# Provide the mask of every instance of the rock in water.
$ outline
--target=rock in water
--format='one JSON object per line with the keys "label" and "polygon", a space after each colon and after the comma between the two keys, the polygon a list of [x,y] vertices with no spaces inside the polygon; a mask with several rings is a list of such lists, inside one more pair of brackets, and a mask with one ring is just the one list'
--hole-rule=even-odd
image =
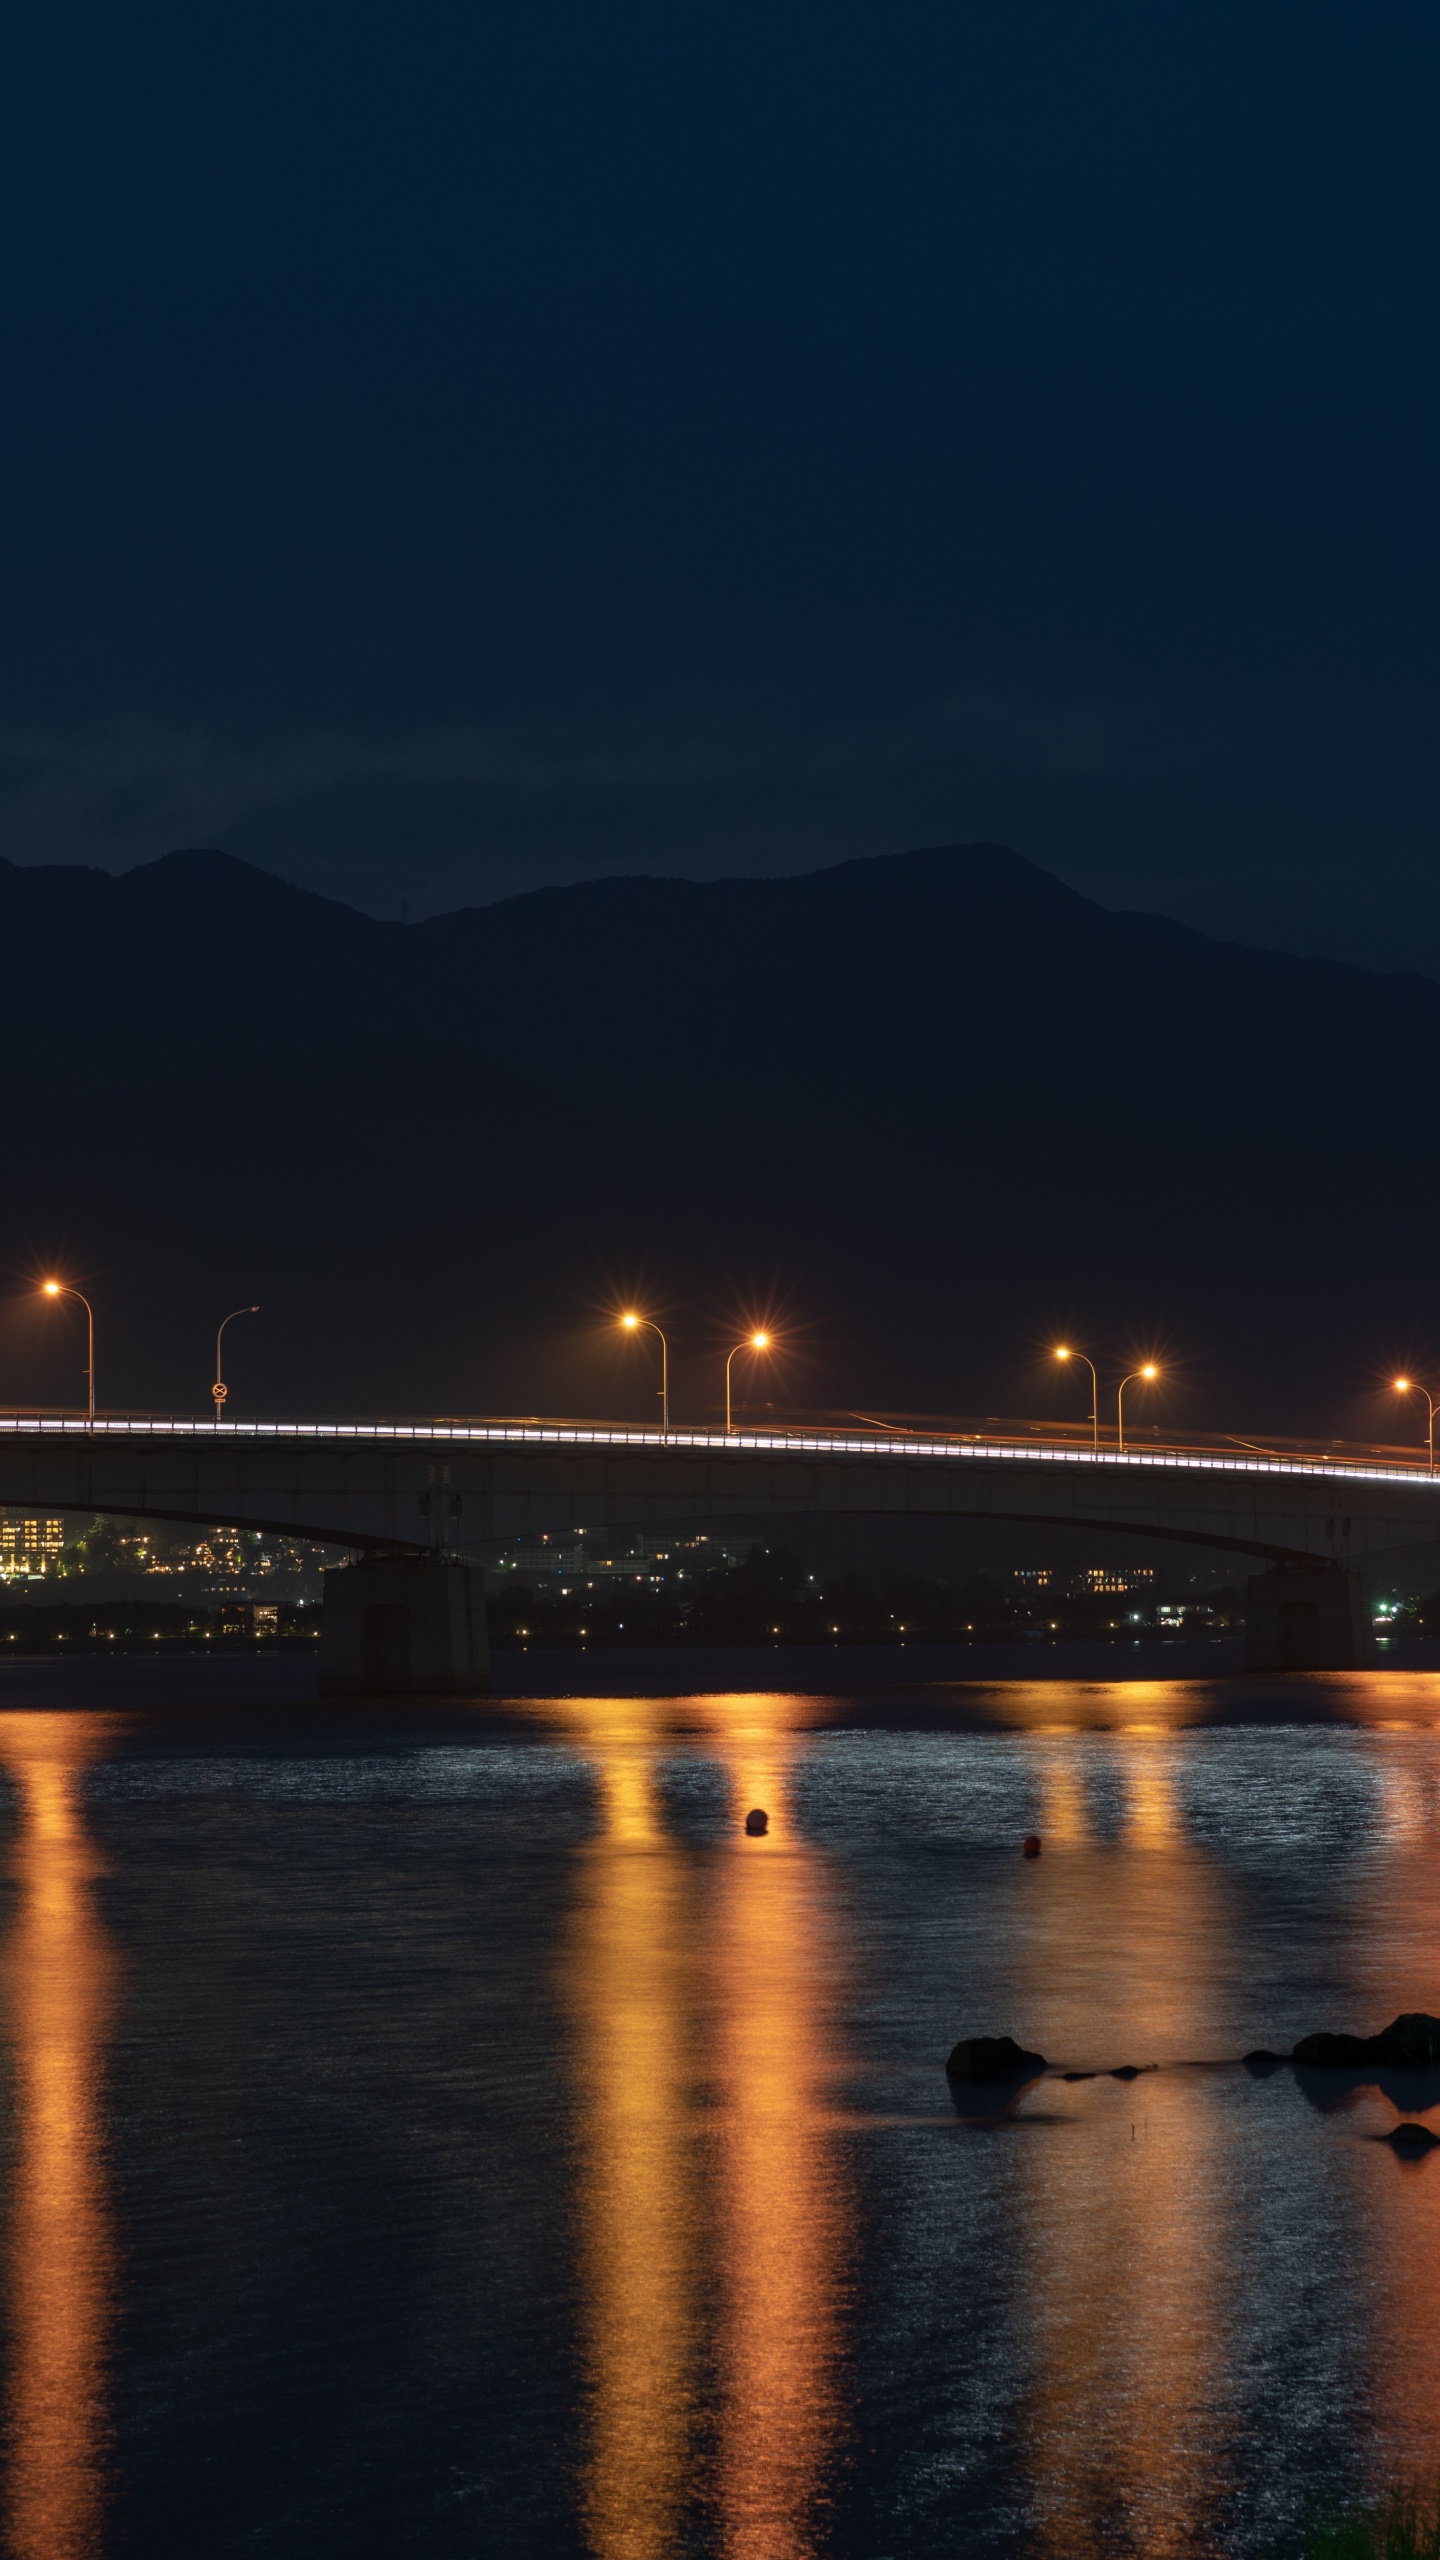
{"label": "rock in water", "polygon": [[1324,2068],[1351,2068],[1376,2059],[1372,2040],[1345,2033],[1316,2032],[1300,2040],[1293,2049],[1292,2060],[1303,2065]]}
{"label": "rock in water", "polygon": [[1402,2013],[1384,2030],[1376,2041],[1395,2049],[1397,2059],[1401,2056],[1415,2067],[1433,2067],[1440,2063],[1440,2019],[1425,2013]]}
{"label": "rock in water", "polygon": [[1404,2013],[1380,2034],[1364,2037],[1340,2033],[1319,2032],[1303,2038],[1293,2049],[1292,2059],[1299,2064],[1323,2068],[1351,2068],[1382,2065],[1398,2068],[1422,2069],[1440,2066],[1440,2021],[1426,2013]]}
{"label": "rock in water", "polygon": [[1036,2074],[1047,2068],[1044,2056],[1025,2050],[1009,2036],[992,2037],[983,2036],[961,2041],[955,2045],[945,2065],[948,2076],[958,2079],[986,2081]]}
{"label": "rock in water", "polygon": [[1395,2151],[1405,2156],[1419,2157],[1436,2147],[1440,2147],[1440,2137],[1423,2124],[1407,2121],[1396,2125],[1389,2134],[1380,2138],[1390,2144]]}

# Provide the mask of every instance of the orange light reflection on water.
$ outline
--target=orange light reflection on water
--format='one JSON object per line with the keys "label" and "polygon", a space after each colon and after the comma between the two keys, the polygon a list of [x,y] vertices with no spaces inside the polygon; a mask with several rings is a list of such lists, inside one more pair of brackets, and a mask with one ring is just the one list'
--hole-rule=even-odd
{"label": "orange light reflection on water", "polygon": [[12,1862],[20,1902],[3,1954],[3,1982],[14,2055],[18,2133],[17,2173],[9,2224],[9,2374],[6,2415],[6,2543],[17,2560],[90,2560],[100,2549],[108,2427],[106,2364],[115,2259],[101,2157],[100,2082],[115,1968],[111,1948],[90,1896],[98,1861],[83,1828],[80,1794],[84,1765],[103,1745],[98,1723],[60,1714],[0,1714],[0,1759],[19,1798],[19,1828]]}
{"label": "orange light reflection on water", "polygon": [[1032,1763],[1039,1790],[1039,1832],[1051,1848],[1076,1846],[1090,1839],[1092,1828],[1085,1786],[1086,1745],[1081,1737],[1058,1729],[1037,1738]]}
{"label": "orange light reflection on water", "polygon": [[[603,1817],[576,1919],[574,1978],[597,2094],[583,2195],[593,2418],[588,2519],[599,2560],[683,2548],[689,2494],[718,2507],[720,2543],[735,2560],[802,2560],[819,2546],[833,2454],[847,2423],[846,2330],[853,2211],[833,2102],[843,1929],[827,1859],[795,1824],[794,1799],[816,1701],[748,1696],[574,1703],[559,1711],[597,1770]],[[1251,2278],[1246,2177],[1236,2174],[1234,2105],[1216,2102],[1214,2024],[1245,1979],[1254,1889],[1191,1825],[1181,1780],[1214,1705],[1213,1683],[1009,1684],[969,1703],[988,1725],[1022,1736],[1045,1854],[1002,1870],[1006,2013],[1069,2069],[1161,2064],[1136,2082],[1044,2083],[1022,2102],[1056,2127],[1015,2137],[1005,2168],[1015,2239],[1015,2316],[1028,2374],[1014,2421],[1036,2555],[1094,2560],[1122,2543],[1168,2560],[1222,2538],[1245,2424],[1233,2342]],[[1433,1949],[1440,1944],[1440,1810],[1432,1738],[1440,1680],[1386,1672],[1324,1684],[1366,1773],[1353,1801],[1383,1843],[1388,1916],[1382,1931],[1355,1911],[1348,2025],[1380,2026],[1397,2006],[1437,2007]],[[1405,2465],[1433,2459],[1440,2344],[1428,2311],[1440,2271],[1433,2168],[1408,2169],[1365,2141],[1396,2112],[1370,2091],[1351,2109],[1355,2247],[1373,2315],[1352,2353],[1371,2373],[1377,2429]],[[658,1783],[660,1758],[699,1754],[724,1770],[729,1822],[718,1846],[690,1846],[673,1835]],[[1334,1893],[1374,1894],[1374,1868],[1340,1858]],[[1303,1682],[1266,1693],[1304,1723]],[[743,1818],[763,1804],[770,1831],[747,1840]]]}
{"label": "orange light reflection on water", "polygon": [[[1191,2550],[1226,2482],[1214,2414],[1224,2395],[1225,2296],[1233,2251],[1215,2120],[1184,2073],[1164,2071],[1124,2084],[1098,2080],[1062,2153],[1038,2144],[1019,2146],[1023,2222],[1036,2242],[1031,2300],[1036,2376],[1023,2421],[1040,2552],[1100,2555],[1119,2537],[1157,2556]],[[1183,2053],[1187,2021],[1176,2009],[1178,1970],[1163,1954],[1167,1937],[1209,1942],[1221,1957],[1233,1927],[1223,1878],[1187,1838],[1175,1791],[1180,1741],[1146,1705],[1134,1728],[1113,1738],[1124,1809],[1121,1836],[1112,1848],[1092,1844],[1035,1880],[1042,1890],[1027,1896],[1022,1967],[1038,2003],[1064,1970],[1066,1944],[1082,1943],[1102,1960],[1114,2052],[1091,2057],[1103,2067]],[[1047,1741],[1036,1740],[1037,1773],[1044,1785]],[[1143,2317],[1130,2279],[1143,2269]]]}
{"label": "orange light reflection on water", "polygon": [[[839,2429],[839,2292],[846,2260],[847,2209],[824,2123],[832,2060],[823,2017],[830,1996],[823,1864],[792,1828],[795,1700],[746,1697],[687,1700],[685,1743],[676,1745],[670,1701],[573,1699],[555,1711],[596,1772],[603,1829],[587,1852],[565,1975],[584,2055],[588,2107],[579,2205],[589,2388],[589,2448],[584,2503],[588,2539],[600,2560],[654,2560],[680,2546],[684,2493],[701,2456],[697,2393],[702,2368],[718,2378],[716,2485],[724,2547],[740,2560],[788,2560],[814,2548],[809,2521]],[[662,1754],[679,1749],[722,1763],[730,1806],[729,1837],[717,1850],[689,1848],[668,1832],[658,1781]],[[767,1836],[746,1838],[743,1816],[759,1804],[771,1817]]]}
{"label": "orange light reflection on water", "polygon": [[[1402,2119],[1422,2121],[1440,2132],[1433,2078],[1395,2077],[1388,2084],[1342,2081],[1334,2094],[1311,2091],[1341,2130],[1333,2157],[1348,2189],[1347,2215],[1372,2288],[1368,2319],[1354,2334],[1354,2351],[1366,2368],[1376,2477],[1432,2475],[1440,2426],[1440,2332],[1434,2316],[1440,2277],[1440,2199],[1433,2174],[1440,2156],[1409,2162],[1388,2157],[1376,2140]],[[1337,2006],[1336,2025],[1366,2033],[1383,2027],[1402,2010],[1440,2011],[1440,1807],[1433,1744],[1415,1745],[1409,1729],[1375,1719],[1380,1735],[1370,1759],[1386,1856],[1384,1930],[1347,1934],[1351,1955],[1346,1996]],[[1362,1875],[1352,1889],[1362,1896],[1369,1888]]]}
{"label": "orange light reflection on water", "polygon": [[[798,1835],[791,1816],[795,1763],[803,1745],[788,1727],[796,1701],[739,1697],[708,1700],[716,1748],[727,1773],[735,1846],[718,1864],[712,1963],[721,2092],[720,2251],[722,2281],[720,2498],[725,2546],[739,2560],[794,2560],[815,2547],[809,2523],[843,2424],[840,2393],[841,2305],[849,2242],[849,2200],[823,2123],[837,2060],[833,2047],[833,1923],[823,1858]],[[754,1805],[770,1814],[769,1834],[746,1838],[740,1826]]]}
{"label": "orange light reflection on water", "polygon": [[603,1827],[588,1853],[564,1970],[585,2080],[584,2150],[579,2209],[589,2409],[589,2449],[583,2506],[590,2543],[603,2560],[659,2560],[676,2545],[679,2511],[692,2459],[698,2179],[686,2118],[694,2052],[694,1893],[685,1858],[665,1830],[657,1794],[657,1721],[646,1701],[565,1701],[565,1721],[595,1768]]}

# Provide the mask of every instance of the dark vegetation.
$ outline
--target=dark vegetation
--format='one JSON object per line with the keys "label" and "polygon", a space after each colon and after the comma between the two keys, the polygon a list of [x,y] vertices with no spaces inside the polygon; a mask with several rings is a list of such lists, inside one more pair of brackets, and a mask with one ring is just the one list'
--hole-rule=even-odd
{"label": "dark vegetation", "polygon": [[[1021,1596],[985,1573],[952,1585],[905,1575],[872,1577],[852,1570],[815,1586],[789,1548],[757,1546],[732,1570],[713,1573],[691,1592],[605,1582],[568,1594],[510,1587],[488,1602],[493,1644],[680,1644],[981,1642],[1076,1637],[1106,1642],[1164,1631],[1157,1613],[1167,1596],[1163,1590],[1124,1594],[1045,1592]],[[1182,1628],[1187,1637],[1221,1635],[1240,1626],[1244,1599],[1236,1589],[1208,1592],[1202,1610]]]}

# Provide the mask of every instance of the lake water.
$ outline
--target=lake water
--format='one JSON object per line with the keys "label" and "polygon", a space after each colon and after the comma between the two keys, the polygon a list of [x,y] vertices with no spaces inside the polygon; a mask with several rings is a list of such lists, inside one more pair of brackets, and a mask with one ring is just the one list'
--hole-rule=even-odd
{"label": "lake water", "polygon": [[[1376,2138],[1405,2113],[1440,2124],[1440,2085],[1245,2070],[1247,2050],[1440,2005],[1440,1674],[1402,1670],[1295,1682],[1105,1679],[511,1700],[469,1708],[324,1709],[305,1699],[308,1665],[6,1666],[0,1678],[3,2536],[21,2558],[555,2554],[655,2560],[671,2555],[1202,2554],[1283,2547],[1313,2493],[1435,2461],[1440,2420],[1440,2156],[1407,2164]],[[1010,2031],[1053,2067],[1004,2100],[953,2097],[942,2064],[957,2036]],[[1144,2077],[1065,2079],[1133,2062]]]}

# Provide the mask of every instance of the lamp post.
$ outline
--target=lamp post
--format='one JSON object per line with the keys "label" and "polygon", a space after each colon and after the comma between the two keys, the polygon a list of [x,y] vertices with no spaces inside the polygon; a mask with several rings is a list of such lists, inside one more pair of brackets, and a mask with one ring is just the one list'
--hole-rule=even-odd
{"label": "lamp post", "polygon": [[215,1380],[211,1391],[215,1406],[215,1417],[218,1428],[223,1418],[222,1409],[228,1394],[222,1375],[222,1340],[224,1331],[229,1323],[245,1313],[260,1311],[257,1304],[232,1311],[218,1326],[216,1340],[216,1361]]}
{"label": "lamp post", "polygon": [[76,1298],[86,1309],[88,1330],[88,1364],[86,1372],[88,1383],[88,1423],[93,1429],[95,1406],[94,1316],[90,1303],[81,1292],[69,1285],[48,1279],[42,1286],[42,1294],[53,1300],[66,1296]]}
{"label": "lamp post", "polygon": [[1147,1363],[1121,1381],[1117,1393],[1117,1429],[1118,1447],[1123,1451],[1124,1446],[1123,1427],[1123,1397],[1125,1386],[1138,1380],[1152,1382],[1159,1376],[1157,1364]]}
{"label": "lamp post", "polygon": [[1435,1467],[1434,1431],[1436,1408],[1436,1400],[1427,1389],[1406,1377],[1398,1377],[1393,1382],[1395,1392],[1403,1394],[1418,1392],[1425,1396],[1428,1412],[1428,1423],[1427,1440],[1429,1468],[1433,1474]]}
{"label": "lamp post", "polygon": [[742,1343],[735,1345],[728,1355],[725,1368],[725,1429],[727,1437],[732,1435],[731,1375],[731,1364],[739,1351],[747,1349],[763,1352],[771,1347],[772,1337],[764,1330],[755,1332]]}
{"label": "lamp post", "polygon": [[668,1344],[664,1333],[658,1324],[637,1314],[628,1312],[620,1317],[621,1328],[634,1335],[642,1330],[650,1330],[658,1336],[662,1349],[662,1440],[668,1439]]}
{"label": "lamp post", "polygon": [[1068,1345],[1055,1346],[1052,1357],[1061,1364],[1077,1358],[1083,1361],[1090,1371],[1092,1379],[1092,1411],[1093,1445],[1098,1451],[1099,1441],[1098,1408],[1098,1376],[1093,1361],[1085,1354]]}

